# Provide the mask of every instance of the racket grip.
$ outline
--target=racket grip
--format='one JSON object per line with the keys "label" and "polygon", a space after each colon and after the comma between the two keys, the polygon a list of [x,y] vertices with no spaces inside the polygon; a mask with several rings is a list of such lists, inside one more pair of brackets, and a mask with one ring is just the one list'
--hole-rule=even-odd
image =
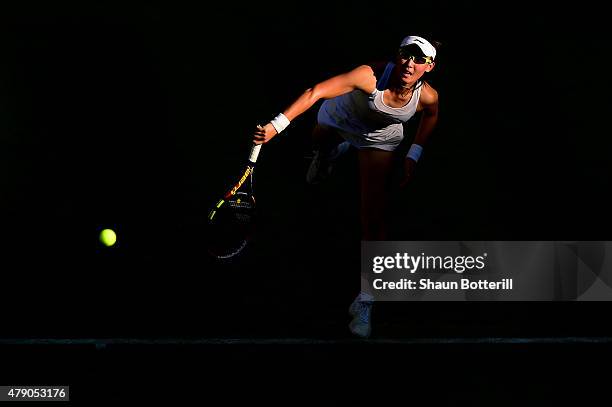
{"label": "racket grip", "polygon": [[255,143],[251,149],[249,157],[249,161],[254,164],[256,163],[262,144],[256,145]]}

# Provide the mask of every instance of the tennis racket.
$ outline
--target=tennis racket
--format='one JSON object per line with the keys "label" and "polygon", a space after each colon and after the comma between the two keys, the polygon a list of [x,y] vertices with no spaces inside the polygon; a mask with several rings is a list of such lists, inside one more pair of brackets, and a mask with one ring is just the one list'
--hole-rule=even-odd
{"label": "tennis racket", "polygon": [[209,229],[208,240],[208,252],[217,259],[229,259],[235,257],[247,246],[252,234],[256,208],[253,185],[253,174],[258,156],[262,145],[254,145],[250,152],[248,160],[242,173],[238,180],[216,203],[213,208],[209,211],[207,220]]}

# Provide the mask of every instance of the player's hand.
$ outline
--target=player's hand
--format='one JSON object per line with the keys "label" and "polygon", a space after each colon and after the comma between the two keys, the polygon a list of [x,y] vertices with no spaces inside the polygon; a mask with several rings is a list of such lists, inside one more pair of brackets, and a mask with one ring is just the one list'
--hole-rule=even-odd
{"label": "player's hand", "polygon": [[413,159],[409,158],[406,158],[404,164],[404,174],[401,181],[400,182],[400,187],[403,188],[409,183],[414,176],[414,174],[416,167],[416,163]]}
{"label": "player's hand", "polygon": [[263,144],[269,142],[277,133],[276,129],[271,125],[273,124],[269,123],[263,127],[258,125],[255,131],[254,136],[253,142],[256,144]]}

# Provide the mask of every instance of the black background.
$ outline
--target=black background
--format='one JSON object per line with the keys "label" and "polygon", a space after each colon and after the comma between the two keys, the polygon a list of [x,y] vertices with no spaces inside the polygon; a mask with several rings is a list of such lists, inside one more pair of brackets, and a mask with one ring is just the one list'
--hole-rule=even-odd
{"label": "black background", "polygon": [[[2,6],[1,120],[3,310],[16,318],[6,336],[265,335],[302,334],[345,335],[344,310],[358,286],[359,227],[355,152],[348,155],[325,186],[309,187],[304,180],[316,107],[294,121],[290,129],[263,148],[255,179],[261,220],[255,241],[244,256],[230,265],[208,260],[202,245],[206,232],[203,219],[209,206],[234,179],[248,152],[250,134],[255,124],[269,120],[310,85],[366,61],[390,57],[405,34],[418,34],[442,41],[437,66],[430,80],[440,93],[440,122],[419,165],[418,176],[408,190],[394,194],[393,238],[401,240],[609,240],[610,141],[607,129],[609,65],[600,13],[592,9],[537,9],[524,3],[492,4],[436,2],[414,3],[338,3],[217,5],[213,7],[171,4],[27,4]],[[543,330],[537,310],[544,312],[550,334],[604,333],[597,315],[607,304],[460,304],[450,313],[444,304],[413,304],[398,314],[400,323],[410,314],[413,335],[448,334],[448,324],[457,324],[465,335],[510,333],[529,322]],[[107,250],[98,243],[98,232],[108,226],[118,232],[118,245]],[[390,316],[407,305],[401,303],[388,311]]]}
{"label": "black background", "polygon": [[[393,238],[406,240],[610,240],[610,208],[609,65],[605,13],[589,4],[537,6],[530,2],[381,2],[218,3],[214,4],[87,2],[21,2],[0,7],[0,222],[2,338],[133,338],[282,337],[349,338],[346,309],[359,287],[358,184],[354,151],[342,159],[328,183],[313,188],[304,182],[316,107],[295,121],[287,132],[263,147],[255,176],[260,221],[255,239],[244,255],[231,264],[218,264],[206,257],[204,219],[210,204],[232,183],[248,152],[250,133],[256,124],[269,120],[309,86],[367,61],[391,56],[404,35],[417,34],[443,42],[431,81],[440,94],[440,121],[419,163],[418,175],[408,190],[394,194]],[[117,397],[137,395],[129,387],[140,373],[143,391],[164,377],[186,378],[175,370],[189,367],[212,375],[204,389],[230,392],[233,380],[249,383],[265,364],[275,370],[252,395],[260,396],[270,390],[270,377],[301,391],[300,383],[320,384],[348,377],[347,395],[354,394],[355,374],[386,370],[386,360],[425,370],[419,384],[430,392],[453,383],[447,403],[513,392],[515,400],[550,400],[550,395],[573,384],[567,373],[584,370],[586,361],[601,359],[600,349],[548,347],[534,359],[525,347],[397,348],[338,347],[258,348],[133,348],[81,353],[77,345],[54,350],[6,347],[4,375],[21,383],[75,382],[75,397],[117,395],[116,382],[125,384]],[[609,303],[380,303],[373,323],[377,338],[535,336],[609,336]],[[517,388],[509,386],[512,375],[490,375],[501,366],[524,368],[530,361],[537,365]],[[104,226],[117,230],[117,246],[104,249],[96,239]],[[365,383],[383,385],[386,374],[373,381],[371,374]],[[543,375],[560,381],[541,387]],[[391,385],[407,385],[402,376],[395,376]],[[489,362],[474,366],[477,356]]]}

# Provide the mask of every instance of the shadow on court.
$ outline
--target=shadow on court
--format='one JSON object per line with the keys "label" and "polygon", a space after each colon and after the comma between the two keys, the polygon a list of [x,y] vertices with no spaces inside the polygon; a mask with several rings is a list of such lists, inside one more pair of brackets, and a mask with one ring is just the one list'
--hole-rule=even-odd
{"label": "shadow on court", "polygon": [[351,403],[384,404],[401,401],[428,402],[437,405],[550,405],[570,401],[585,403],[603,395],[607,376],[596,367],[608,364],[612,355],[610,344],[501,344],[493,345],[445,344],[395,345],[385,346],[373,344],[281,345],[272,346],[251,344],[233,345],[110,345],[97,348],[93,345],[2,345],[0,349],[3,365],[0,380],[6,384],[29,383],[69,385],[72,402],[107,402],[157,400],[190,400],[236,402],[263,402],[284,405],[298,401],[327,405]]}

